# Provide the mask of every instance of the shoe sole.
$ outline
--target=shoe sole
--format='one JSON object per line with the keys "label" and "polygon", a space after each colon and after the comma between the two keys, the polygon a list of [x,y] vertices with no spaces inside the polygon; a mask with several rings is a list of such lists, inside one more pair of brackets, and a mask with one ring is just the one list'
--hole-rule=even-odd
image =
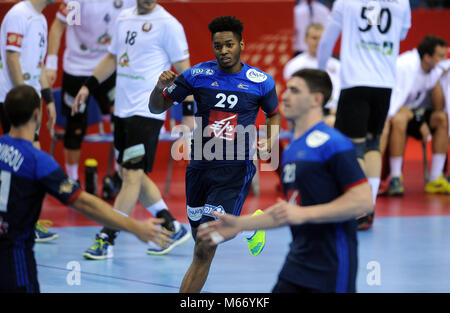
{"label": "shoe sole", "polygon": [[[264,241],[262,245],[262,248],[259,250],[260,251],[254,254],[254,252],[253,254],[250,248],[248,248],[251,255],[253,256],[257,256],[264,250],[265,246],[265,236],[266,234],[264,230]],[[246,238],[247,242],[249,241]],[[263,230],[258,230],[261,231]]]}
{"label": "shoe sole", "polygon": [[111,258],[113,258],[113,255],[101,256],[95,256],[88,253],[83,253],[83,257],[87,259],[94,260],[103,260]]}
{"label": "shoe sole", "polygon": [[150,255],[164,255],[168,253],[176,247],[188,241],[191,237],[191,233],[189,232],[187,232],[183,237],[178,240],[173,244],[164,250],[160,251],[148,251],[147,249],[147,254]]}
{"label": "shoe sole", "polygon": [[50,237],[46,238],[35,239],[35,242],[38,243],[43,243],[51,241],[56,239],[59,238],[59,235],[57,234],[54,235]]}

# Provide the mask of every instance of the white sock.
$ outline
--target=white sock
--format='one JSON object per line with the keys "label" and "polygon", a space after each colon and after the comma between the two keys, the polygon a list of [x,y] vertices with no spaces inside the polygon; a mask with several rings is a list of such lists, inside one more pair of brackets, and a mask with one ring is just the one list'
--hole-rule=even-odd
{"label": "white sock", "polygon": [[160,200],[154,204],[146,208],[152,215],[156,217],[158,212],[165,209],[168,210],[168,207],[162,198],[161,200]]}
{"label": "white sock", "polygon": [[444,167],[446,158],[446,154],[433,154],[432,158],[430,174],[430,181],[432,182],[439,178],[443,172]]}
{"label": "white sock", "polygon": [[79,178],[78,173],[78,164],[75,164],[71,165],[66,163],[65,166],[65,167],[68,177],[76,181]]}
{"label": "white sock", "polygon": [[369,177],[368,180],[368,182],[371,187],[373,199],[373,203],[375,207],[375,205],[377,196],[380,183],[380,178],[373,177]]}
{"label": "white sock", "polygon": [[391,177],[401,177],[402,175],[402,167],[403,157],[390,157],[390,167]]}

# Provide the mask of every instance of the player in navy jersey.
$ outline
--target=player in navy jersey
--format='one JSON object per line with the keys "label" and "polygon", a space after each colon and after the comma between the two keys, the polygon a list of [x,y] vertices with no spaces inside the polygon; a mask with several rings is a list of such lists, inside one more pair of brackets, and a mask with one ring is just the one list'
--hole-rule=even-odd
{"label": "player in navy jersey", "polygon": [[273,292],[291,293],[296,292],[355,292],[357,265],[357,223],[355,217],[372,211],[371,189],[357,159],[354,146],[349,139],[323,122],[322,106],[329,100],[332,88],[331,80],[326,72],[313,69],[304,69],[294,73],[287,83],[287,90],[283,93],[284,115],[295,125],[293,139],[282,154],[283,182],[286,200],[280,200],[260,215],[235,217],[230,215],[218,216],[220,220],[201,225],[198,236],[213,246],[241,231],[259,228],[272,228],[290,224],[293,240]]}
{"label": "player in navy jersey", "polygon": [[267,140],[258,140],[258,151],[269,152],[278,133],[280,124],[280,116],[278,112],[278,102],[273,78],[260,70],[240,62],[241,50],[245,47],[242,38],[243,23],[234,17],[224,16],[214,19],[209,25],[216,60],[199,64],[185,71],[177,77],[175,73],[168,71],[162,73],[157,84],[150,97],[149,108],[152,113],[164,112],[173,105],[173,101],[180,102],[188,95],[192,94],[197,104],[197,111],[195,115],[197,125],[191,147],[191,159],[186,172],[186,184],[187,212],[195,241],[193,261],[184,278],[179,292],[199,292],[205,283],[216,248],[209,246],[195,236],[199,225],[214,219],[212,211],[239,215],[250,188],[255,169],[252,159],[255,151],[252,147],[255,133],[243,131],[254,126],[260,107],[266,115],[266,125],[276,127],[268,127]]}
{"label": "player in navy jersey", "polygon": [[33,251],[35,225],[41,211],[42,203],[46,194],[49,193],[63,203],[70,206],[94,220],[109,227],[128,231],[133,233],[141,240],[145,242],[151,240],[166,246],[171,240],[167,237],[173,234],[156,226],[163,223],[164,219],[154,219],[144,222],[139,222],[115,212],[106,202],[83,191],[77,183],[67,177],[61,168],[53,158],[44,152],[33,147],[32,142],[40,120],[40,99],[33,87],[26,85],[21,85],[14,88],[7,94],[4,107],[11,124],[11,129],[9,134],[0,137],[0,292],[39,292],[36,264]]}

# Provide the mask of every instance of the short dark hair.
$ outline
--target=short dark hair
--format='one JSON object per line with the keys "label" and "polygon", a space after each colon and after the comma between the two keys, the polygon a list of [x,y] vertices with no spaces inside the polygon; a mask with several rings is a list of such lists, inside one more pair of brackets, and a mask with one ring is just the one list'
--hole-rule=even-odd
{"label": "short dark hair", "polygon": [[237,37],[240,42],[242,40],[243,24],[240,20],[233,16],[221,16],[212,20],[208,26],[209,29],[211,33],[211,37],[213,37],[215,33],[219,32],[230,31],[237,36]]}
{"label": "short dark hair", "polygon": [[298,77],[304,79],[311,93],[315,93],[317,92],[322,94],[324,98],[322,105],[323,108],[327,103],[331,97],[332,91],[333,86],[330,77],[327,72],[321,70],[315,69],[302,69],[295,72],[291,77]]}
{"label": "short dark hair", "polygon": [[30,120],[35,109],[40,109],[41,100],[38,94],[34,88],[28,85],[19,85],[10,90],[6,96],[4,107],[8,118],[12,126],[17,127],[26,124]]}
{"label": "short dark hair", "polygon": [[435,53],[435,50],[436,46],[443,46],[443,47],[447,46],[447,42],[443,39],[437,36],[433,35],[427,35],[419,44],[417,49],[419,53],[421,60],[425,54],[427,54],[431,56]]}

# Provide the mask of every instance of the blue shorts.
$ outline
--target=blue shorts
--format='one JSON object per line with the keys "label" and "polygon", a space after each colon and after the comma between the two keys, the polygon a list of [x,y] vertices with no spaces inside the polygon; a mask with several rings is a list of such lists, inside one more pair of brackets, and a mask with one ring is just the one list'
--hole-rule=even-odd
{"label": "blue shorts", "polygon": [[203,169],[194,168],[188,166],[186,172],[186,183],[187,213],[191,227],[196,228],[201,224],[211,221],[215,219],[210,211],[232,214],[238,216],[240,213],[245,200],[248,195],[251,185],[252,179],[256,172],[256,168],[251,160],[242,165]]}

